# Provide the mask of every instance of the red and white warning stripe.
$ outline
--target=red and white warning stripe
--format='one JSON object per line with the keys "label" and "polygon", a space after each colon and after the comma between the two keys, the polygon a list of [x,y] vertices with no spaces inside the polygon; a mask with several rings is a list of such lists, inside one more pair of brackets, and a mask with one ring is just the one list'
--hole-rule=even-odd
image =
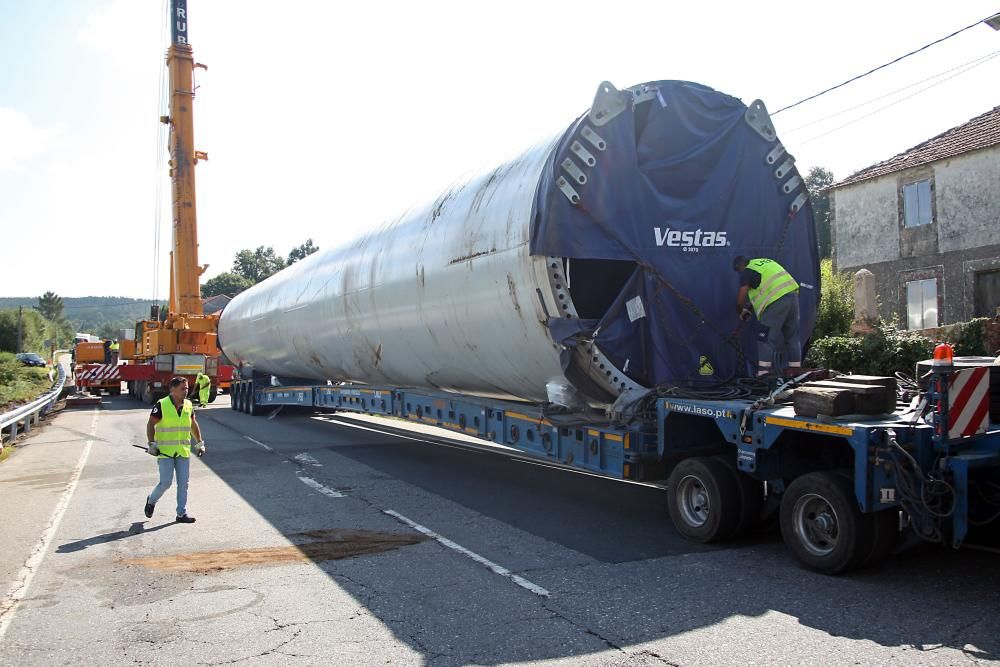
{"label": "red and white warning stripe", "polygon": [[78,382],[93,383],[99,383],[121,381],[118,365],[112,364],[99,364],[85,367],[83,370],[77,369],[76,376]]}
{"label": "red and white warning stripe", "polygon": [[982,367],[959,370],[952,375],[948,398],[949,418],[949,439],[970,436],[985,432],[988,426],[990,397],[989,389],[990,367]]}

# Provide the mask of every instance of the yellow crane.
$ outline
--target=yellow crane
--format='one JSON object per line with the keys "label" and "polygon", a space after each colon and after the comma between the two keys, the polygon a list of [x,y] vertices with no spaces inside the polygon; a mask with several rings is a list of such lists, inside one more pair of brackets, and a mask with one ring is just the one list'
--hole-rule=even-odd
{"label": "yellow crane", "polygon": [[217,339],[218,315],[204,315],[200,291],[200,277],[208,267],[199,264],[198,248],[195,168],[199,161],[208,159],[207,154],[194,149],[193,105],[195,96],[194,69],[206,67],[196,62],[188,38],[188,12],[186,0],[170,0],[171,41],[165,57],[169,78],[169,115],[159,119],[169,127],[169,171],[172,193],[172,246],[170,254],[170,280],[168,312],[162,317],[157,306],[152,306],[150,319],[137,322],[134,339],[121,341],[120,357],[128,362],[121,375],[129,384],[130,394],[150,402],[166,394],[170,377],[187,375],[193,387],[193,377],[203,372],[212,379],[212,397],[216,394],[220,356]]}

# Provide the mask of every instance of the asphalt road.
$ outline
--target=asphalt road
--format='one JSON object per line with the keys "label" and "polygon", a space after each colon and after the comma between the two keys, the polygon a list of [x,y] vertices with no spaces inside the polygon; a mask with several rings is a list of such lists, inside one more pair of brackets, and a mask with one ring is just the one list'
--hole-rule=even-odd
{"label": "asphalt road", "polygon": [[272,420],[231,412],[225,399],[198,414],[210,452],[193,463],[189,512],[199,520],[193,526],[173,523],[173,489],[161,500],[151,521],[141,514],[145,497],[155,483],[154,461],[131,444],[143,444],[147,406],[124,397],[107,399],[102,410],[63,411],[0,466],[0,590],[11,590],[0,607],[0,665],[45,664],[494,664],[528,662],[575,665],[893,664],[936,665],[1000,662],[1000,555],[930,549],[896,558],[876,569],[834,579],[799,569],[774,535],[714,548],[688,544],[670,529],[660,491],[528,463],[506,454],[470,449],[461,441],[426,441],[427,429],[407,434],[384,422],[282,413]]}

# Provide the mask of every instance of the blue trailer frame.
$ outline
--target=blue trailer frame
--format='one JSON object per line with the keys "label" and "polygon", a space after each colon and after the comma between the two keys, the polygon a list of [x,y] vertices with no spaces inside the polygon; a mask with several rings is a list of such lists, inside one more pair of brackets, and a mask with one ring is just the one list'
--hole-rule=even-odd
{"label": "blue trailer frame", "polygon": [[953,502],[939,540],[958,548],[967,540],[973,511],[984,512],[972,495],[973,477],[987,475],[995,483],[1000,482],[1000,425],[992,423],[986,433],[952,442],[935,436],[935,424],[902,407],[895,414],[838,420],[801,417],[789,405],[768,405],[752,400],[711,400],[657,397],[648,418],[621,423],[570,414],[555,414],[535,405],[424,390],[349,384],[273,386],[270,377],[235,381],[232,396],[232,408],[255,415],[284,406],[392,417],[437,427],[489,441],[543,461],[619,479],[638,481],[665,480],[673,465],[693,457],[720,457],[735,471],[766,486],[768,497],[780,499],[789,484],[809,472],[832,470],[850,471],[854,496],[862,514],[898,515],[905,504],[897,468],[891,465],[893,453],[905,451],[919,471],[932,471],[953,489]]}

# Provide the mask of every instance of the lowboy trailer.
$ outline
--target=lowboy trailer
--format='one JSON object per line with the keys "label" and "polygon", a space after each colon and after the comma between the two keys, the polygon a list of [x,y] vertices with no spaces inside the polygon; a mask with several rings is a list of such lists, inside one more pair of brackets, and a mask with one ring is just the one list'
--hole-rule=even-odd
{"label": "lowboy trailer", "polygon": [[[722,400],[655,392],[640,400],[636,409],[613,420],[594,413],[565,413],[536,405],[425,390],[350,384],[276,386],[269,375],[234,381],[231,408],[255,416],[282,406],[298,406],[314,410],[387,416],[438,427],[489,441],[556,465],[618,479],[659,483],[665,488],[670,516],[676,529],[688,539],[708,543],[744,536],[777,513],[786,545],[801,563],[812,569],[831,574],[874,564],[888,555],[904,535],[957,548],[963,545],[974,529],[991,536],[1000,532],[1000,429],[996,414],[989,418],[989,388],[969,399],[968,381],[957,396],[958,377],[967,372],[944,366],[936,368],[928,388],[882,414],[804,417],[792,398],[806,376],[777,384],[753,397]],[[856,388],[848,376],[838,380]]]}

